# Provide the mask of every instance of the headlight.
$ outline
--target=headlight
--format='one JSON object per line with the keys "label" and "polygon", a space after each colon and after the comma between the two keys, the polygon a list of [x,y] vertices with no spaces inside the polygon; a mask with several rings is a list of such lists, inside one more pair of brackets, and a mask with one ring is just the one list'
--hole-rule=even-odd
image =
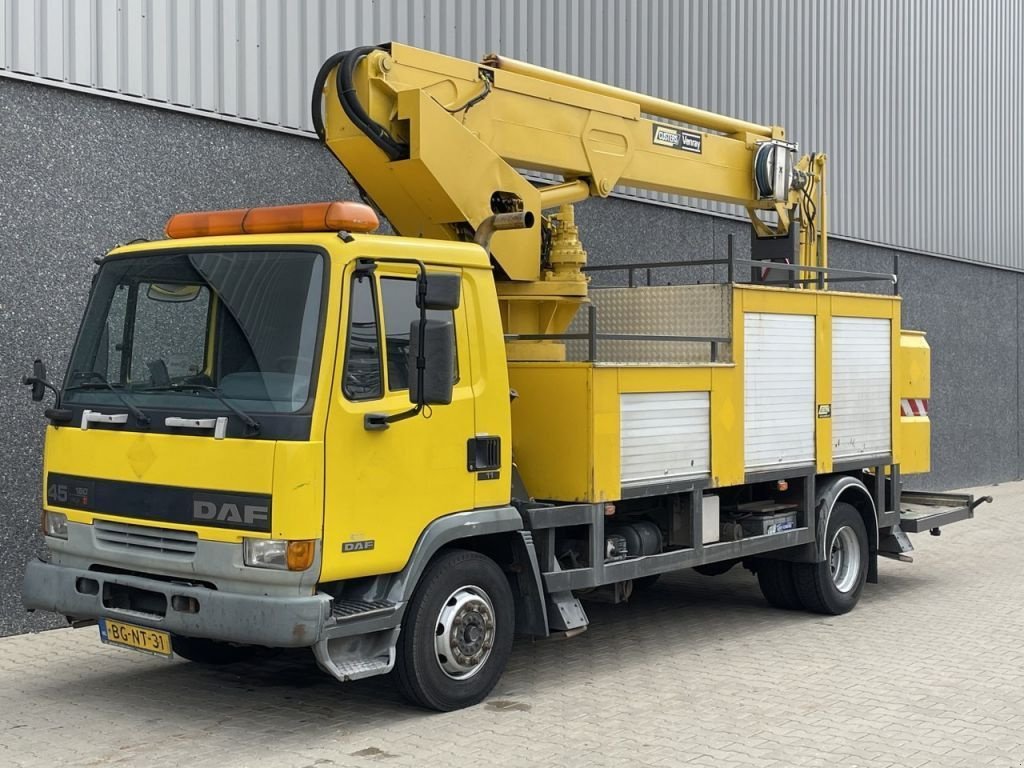
{"label": "headlight", "polygon": [[315,549],[313,540],[243,539],[243,561],[246,566],[272,569],[298,571],[306,570],[312,565]]}
{"label": "headlight", "polygon": [[43,531],[45,535],[57,538],[64,539],[68,539],[67,518],[65,514],[57,512],[43,511]]}

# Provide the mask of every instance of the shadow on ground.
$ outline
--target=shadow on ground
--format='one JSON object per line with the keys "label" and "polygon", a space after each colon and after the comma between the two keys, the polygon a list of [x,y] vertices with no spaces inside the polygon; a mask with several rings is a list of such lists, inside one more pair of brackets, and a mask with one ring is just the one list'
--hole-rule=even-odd
{"label": "shadow on ground", "polygon": [[[216,739],[219,732],[226,740],[257,719],[263,727],[298,737],[305,731],[321,731],[326,723],[343,725],[348,729],[370,724],[377,726],[437,715],[405,705],[389,677],[340,684],[319,670],[308,650],[283,651],[269,658],[222,667],[206,667],[179,660],[126,663],[122,672],[78,676],[48,690],[45,683],[34,691],[41,696],[58,696],[84,708],[98,701],[112,717],[119,710],[136,722],[174,717],[183,727],[197,727]],[[628,675],[630,663],[654,653],[670,656],[684,652],[702,659],[720,652],[723,638],[749,632],[754,643],[802,625],[832,627],[844,617],[825,617],[799,612],[781,612],[765,604],[753,576],[737,567],[727,575],[711,578],[688,572],[667,576],[648,591],[636,594],[628,604],[613,605],[590,601],[584,603],[592,624],[586,633],[569,641],[517,639],[507,672],[486,707],[498,710],[528,710],[530,699],[547,689],[585,685],[587,675]],[[904,570],[885,575],[884,596],[876,585],[867,585],[860,608],[927,587],[926,579]],[[574,644],[574,657],[587,659],[591,668],[581,679],[580,664],[565,664],[566,643]],[[110,648],[101,652],[127,655],[133,652]]]}

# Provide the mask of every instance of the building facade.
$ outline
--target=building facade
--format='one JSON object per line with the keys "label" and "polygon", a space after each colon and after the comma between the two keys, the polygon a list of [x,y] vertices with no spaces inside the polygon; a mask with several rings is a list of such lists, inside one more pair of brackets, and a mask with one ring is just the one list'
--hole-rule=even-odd
{"label": "building facade", "polygon": [[[803,150],[825,152],[829,158],[831,261],[836,266],[899,272],[905,326],[927,331],[933,352],[933,472],[912,481],[920,488],[951,488],[1021,478],[1020,331],[1024,252],[1017,237],[1016,188],[1024,163],[1017,132],[1024,94],[1020,87],[1024,12],[1013,0],[905,2],[881,0],[407,0],[0,0],[0,368],[0,403],[8,425],[3,443],[0,545],[0,634],[53,625],[53,617],[25,617],[17,594],[23,563],[38,550],[42,414],[15,384],[38,356],[54,371],[63,369],[87,295],[93,257],[135,237],[157,237],[172,212],[353,197],[357,192],[336,160],[312,138],[309,110],[311,82],[321,62],[337,50],[396,39],[473,60],[493,52],[754,122],[782,125]],[[695,259],[724,255],[729,234],[741,254],[749,245],[749,227],[728,207],[621,188],[611,198],[578,205],[580,231],[593,263]]]}

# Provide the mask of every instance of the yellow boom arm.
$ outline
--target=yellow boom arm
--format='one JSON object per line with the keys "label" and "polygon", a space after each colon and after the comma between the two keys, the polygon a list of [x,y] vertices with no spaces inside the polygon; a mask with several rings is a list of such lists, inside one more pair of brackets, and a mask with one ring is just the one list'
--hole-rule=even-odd
{"label": "yellow boom arm", "polygon": [[[497,267],[507,331],[526,333],[557,332],[565,327],[586,295],[586,282],[579,270],[585,258],[582,249],[566,241],[566,230],[573,230],[570,211],[544,221],[541,211],[594,196],[607,196],[617,184],[736,204],[746,208],[759,237],[785,235],[794,224],[792,212],[800,208],[800,264],[826,266],[823,183],[824,156],[799,158],[780,127],[759,125],[680,105],[494,55],[479,64],[393,43],[341,53],[328,60],[318,76],[313,95],[313,115],[318,134],[401,235],[468,241],[495,212],[526,211],[543,227],[500,232],[489,245]],[[522,175],[521,169],[561,175],[563,183],[538,188]],[[770,224],[758,216],[763,211],[774,215]]]}

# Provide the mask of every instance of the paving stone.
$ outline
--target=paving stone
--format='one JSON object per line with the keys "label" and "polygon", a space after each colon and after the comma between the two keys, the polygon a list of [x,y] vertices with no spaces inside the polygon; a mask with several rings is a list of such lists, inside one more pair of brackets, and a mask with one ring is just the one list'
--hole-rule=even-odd
{"label": "paving stone", "polygon": [[976,491],[995,495],[996,503],[979,509],[976,519],[949,527],[942,537],[917,536],[916,563],[880,562],[880,585],[867,585],[859,608],[844,617],[825,617],[773,610],[764,602],[751,575],[739,568],[715,579],[690,573],[669,576],[625,606],[589,604],[590,631],[570,641],[517,642],[508,670],[490,701],[466,711],[440,715],[406,707],[388,678],[341,685],[321,674],[307,652],[287,652],[271,659],[222,668],[204,668],[179,660],[170,662],[103,646],[94,627],[0,638],[0,766],[280,766],[287,768],[446,766],[714,766],[861,766],[865,768],[1024,767],[1024,565],[1019,511],[1024,505],[1024,482]]}

